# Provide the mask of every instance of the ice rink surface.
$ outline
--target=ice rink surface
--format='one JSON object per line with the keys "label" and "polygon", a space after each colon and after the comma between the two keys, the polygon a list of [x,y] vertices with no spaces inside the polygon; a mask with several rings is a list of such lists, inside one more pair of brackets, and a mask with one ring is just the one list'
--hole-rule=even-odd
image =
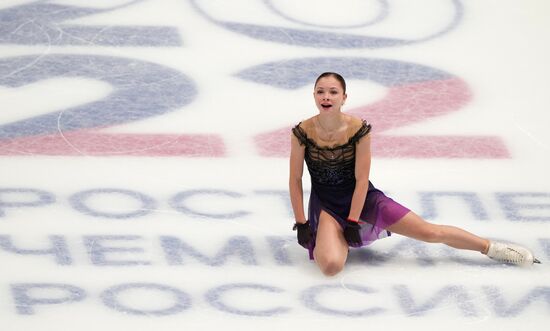
{"label": "ice rink surface", "polygon": [[[547,330],[550,319],[550,114],[550,42],[550,5],[547,1],[401,0],[240,0],[34,1],[2,0],[0,12],[0,329],[8,331],[61,330],[275,330],[332,330],[336,329],[393,330]],[[531,248],[543,264],[526,269],[500,265],[475,252],[455,251],[442,245],[426,244],[395,235],[361,249],[352,250],[344,272],[332,278],[323,276],[296,241],[287,189],[289,127],[317,113],[311,93],[315,76],[324,71],[338,71],[348,80],[348,98],[345,111],[362,117],[374,125],[371,179],[378,188],[434,223],[460,226],[482,236],[514,242]],[[308,173],[304,175],[304,188],[309,188]]]}

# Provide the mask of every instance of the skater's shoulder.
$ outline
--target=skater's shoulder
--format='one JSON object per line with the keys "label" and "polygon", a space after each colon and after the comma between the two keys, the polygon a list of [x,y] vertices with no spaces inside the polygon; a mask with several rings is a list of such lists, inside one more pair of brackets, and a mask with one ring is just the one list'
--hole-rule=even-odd
{"label": "skater's shoulder", "polygon": [[298,123],[295,127],[304,133],[309,136],[313,131],[315,127],[314,128],[314,123],[313,121],[314,117],[310,117]]}

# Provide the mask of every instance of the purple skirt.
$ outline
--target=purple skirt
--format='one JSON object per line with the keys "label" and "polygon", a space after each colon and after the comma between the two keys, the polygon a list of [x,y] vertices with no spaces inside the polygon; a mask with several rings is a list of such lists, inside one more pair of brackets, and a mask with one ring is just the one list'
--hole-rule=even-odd
{"label": "purple skirt", "polygon": [[[386,229],[404,217],[410,210],[388,197],[381,191],[377,189],[369,181],[369,186],[366,200],[360,216],[361,226],[360,232],[362,239],[362,244],[355,247],[368,245],[378,239],[392,235]],[[345,186],[328,186],[316,184],[312,185],[309,203],[308,213],[310,225],[314,238],[308,248],[310,259],[313,259],[313,251],[315,247],[315,240],[321,212],[323,210],[329,214],[344,228],[349,214],[355,183]]]}

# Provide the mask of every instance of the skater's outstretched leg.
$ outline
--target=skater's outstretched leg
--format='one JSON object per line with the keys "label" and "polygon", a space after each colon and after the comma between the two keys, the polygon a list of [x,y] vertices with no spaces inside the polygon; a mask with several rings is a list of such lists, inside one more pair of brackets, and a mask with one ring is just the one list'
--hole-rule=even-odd
{"label": "skater's outstretched leg", "polygon": [[439,225],[430,223],[424,220],[413,212],[409,212],[399,221],[388,228],[389,231],[422,241],[433,243],[442,243],[454,248],[478,251],[499,262],[525,266],[535,263],[540,263],[529,250],[520,246],[509,244],[494,242],[476,235],[457,227],[446,225]]}

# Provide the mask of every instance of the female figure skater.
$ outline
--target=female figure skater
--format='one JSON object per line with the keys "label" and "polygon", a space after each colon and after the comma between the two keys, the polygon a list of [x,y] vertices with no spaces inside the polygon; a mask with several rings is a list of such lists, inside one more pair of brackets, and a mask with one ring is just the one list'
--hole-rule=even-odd
{"label": "female figure skater", "polygon": [[[432,243],[443,243],[454,248],[478,251],[499,262],[525,266],[540,262],[525,248],[514,245],[490,241],[453,226],[430,224],[410,210],[389,198],[381,191],[375,188],[369,180],[369,174],[371,161],[370,136],[371,125],[365,121],[341,112],[341,108],[347,97],[345,80],[337,73],[327,72],[320,75],[316,80],[313,94],[319,114],[301,122],[292,129],[289,186],[291,202],[295,218],[294,230],[298,229],[297,236],[299,244],[309,250],[310,259],[314,259],[321,271],[328,276],[335,275],[343,269],[350,247],[360,247],[393,233]],[[311,176],[311,191],[307,218],[304,214],[302,180],[304,159]]]}

